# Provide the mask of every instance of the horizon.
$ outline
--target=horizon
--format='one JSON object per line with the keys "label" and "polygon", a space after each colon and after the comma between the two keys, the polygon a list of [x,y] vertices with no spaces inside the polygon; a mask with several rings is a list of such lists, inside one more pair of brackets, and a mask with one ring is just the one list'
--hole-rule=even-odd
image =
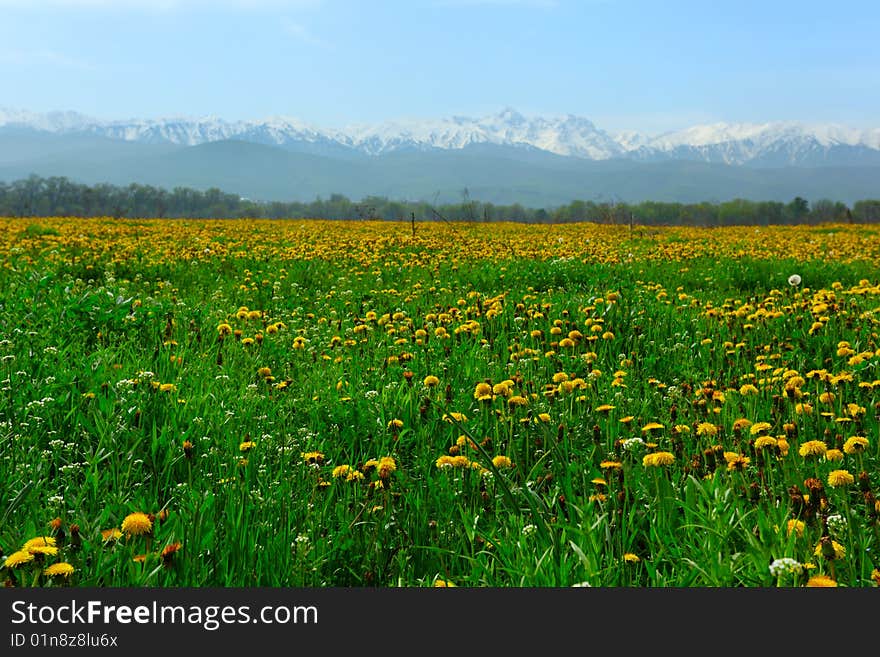
{"label": "horizon", "polygon": [[700,125],[794,123],[804,125],[833,125],[862,130],[878,128],[875,109],[880,102],[880,54],[872,44],[880,24],[880,6],[861,0],[839,3],[831,14],[825,3],[780,1],[767,6],[752,0],[720,7],[689,0],[664,5],[646,0],[449,0],[390,1],[371,5],[345,0],[0,0],[3,13],[0,84],[16,93],[0,98],[0,105],[37,113],[72,111],[103,121],[217,118],[229,122],[287,118],[328,129],[462,117],[481,118],[511,107],[526,116],[581,116],[608,133],[636,132],[655,136]]}

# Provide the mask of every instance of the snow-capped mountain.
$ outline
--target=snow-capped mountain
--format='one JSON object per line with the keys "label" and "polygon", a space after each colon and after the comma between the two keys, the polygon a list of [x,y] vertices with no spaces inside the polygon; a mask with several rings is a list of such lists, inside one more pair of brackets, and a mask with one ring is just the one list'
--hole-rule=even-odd
{"label": "snow-capped mountain", "polygon": [[15,127],[59,134],[84,134],[131,142],[176,144],[187,146],[232,139],[284,147],[293,150],[324,153],[347,151],[375,156],[402,150],[460,149],[479,144],[529,148],[586,160],[631,159],[643,161],[692,160],[738,165],[779,166],[829,164],[880,164],[880,128],[862,130],[836,125],[812,125],[790,122],[751,124],[716,123],[658,135],[629,132],[611,135],[585,118],[569,114],[555,117],[525,116],[510,108],[481,118],[458,116],[432,120],[403,120],[374,125],[354,125],[339,129],[326,129],[287,117],[274,117],[263,120],[229,121],[216,117],[118,120],[108,121],[94,119],[75,112],[54,112],[43,114],[0,108],[0,127]]}

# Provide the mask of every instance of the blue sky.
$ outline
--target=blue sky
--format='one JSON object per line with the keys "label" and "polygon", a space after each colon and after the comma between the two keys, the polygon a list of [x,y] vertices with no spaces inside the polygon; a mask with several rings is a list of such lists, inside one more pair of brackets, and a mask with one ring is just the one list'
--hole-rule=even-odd
{"label": "blue sky", "polygon": [[827,2],[776,0],[417,0],[401,1],[309,0],[0,0],[0,106],[36,111],[73,110],[101,118],[144,118],[212,115],[228,119],[257,119],[280,114],[328,127],[406,118],[485,115],[510,106],[526,114],[578,114],[609,130],[631,129],[652,133],[715,121],[752,122],[783,120],[838,123],[858,127],[880,127],[880,2],[869,0]]}

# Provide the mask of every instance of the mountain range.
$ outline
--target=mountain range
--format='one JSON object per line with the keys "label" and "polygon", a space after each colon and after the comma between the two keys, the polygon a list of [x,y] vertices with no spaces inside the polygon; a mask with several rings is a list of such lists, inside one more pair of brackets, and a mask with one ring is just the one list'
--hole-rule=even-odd
{"label": "mountain range", "polygon": [[510,108],[481,118],[457,116],[433,120],[409,120],[334,129],[315,126],[286,116],[237,122],[214,117],[114,120],[99,120],[74,112],[39,113],[0,108],[0,181],[31,175],[62,175],[82,183],[147,184],[169,187],[218,188],[258,200],[308,200],[338,192],[352,198],[374,195],[410,200],[456,201],[466,192],[469,199],[536,206],[558,205],[575,199],[596,200],[700,202],[741,198],[788,201],[797,196],[849,201],[880,197],[880,130],[786,122],[702,125],[654,136],[635,132],[610,133],[582,116],[526,116]]}

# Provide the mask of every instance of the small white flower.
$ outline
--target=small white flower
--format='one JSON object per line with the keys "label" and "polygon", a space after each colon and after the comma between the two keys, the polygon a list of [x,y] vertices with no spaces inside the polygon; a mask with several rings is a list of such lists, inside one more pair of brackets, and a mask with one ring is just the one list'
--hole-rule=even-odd
{"label": "small white flower", "polygon": [[787,574],[800,574],[804,567],[797,561],[788,557],[783,557],[772,562],[769,567],[770,573],[775,577]]}
{"label": "small white flower", "polygon": [[789,285],[794,286],[799,286],[802,281],[801,275],[796,274],[792,274],[788,279]]}

